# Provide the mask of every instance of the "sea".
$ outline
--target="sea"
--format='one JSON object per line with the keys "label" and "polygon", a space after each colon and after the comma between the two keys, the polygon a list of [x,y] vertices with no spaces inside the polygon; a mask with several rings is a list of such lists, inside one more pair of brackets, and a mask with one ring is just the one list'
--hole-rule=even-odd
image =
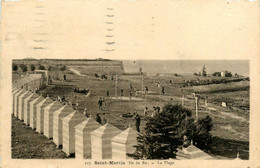
{"label": "sea", "polygon": [[139,72],[139,68],[141,67],[143,72],[148,73],[154,74],[159,73],[167,73],[188,74],[192,74],[197,73],[202,70],[203,66],[205,66],[207,74],[211,74],[218,71],[218,72],[228,70],[226,71],[231,71],[232,75],[236,73],[244,76],[249,77],[250,61],[248,60],[123,60],[124,69],[126,73],[134,73]]}

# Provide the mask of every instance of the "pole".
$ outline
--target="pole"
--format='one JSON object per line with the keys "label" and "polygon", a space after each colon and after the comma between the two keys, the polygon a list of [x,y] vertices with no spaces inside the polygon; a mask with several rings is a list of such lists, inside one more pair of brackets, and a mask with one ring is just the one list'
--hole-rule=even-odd
{"label": "pole", "polygon": [[161,93],[159,97],[160,101],[160,105],[162,106],[162,97]]}
{"label": "pole", "polygon": [[143,96],[144,89],[143,82],[143,72],[142,74],[142,98]]}
{"label": "pole", "polygon": [[196,109],[196,123],[198,120],[198,97],[195,97]]}
{"label": "pole", "polygon": [[115,96],[117,99],[117,76],[116,74],[115,87]]}
{"label": "pole", "polygon": [[145,106],[147,106],[147,93],[144,95],[146,96],[145,99]]}
{"label": "pole", "polygon": [[184,96],[183,94],[182,101],[182,106],[184,106]]}

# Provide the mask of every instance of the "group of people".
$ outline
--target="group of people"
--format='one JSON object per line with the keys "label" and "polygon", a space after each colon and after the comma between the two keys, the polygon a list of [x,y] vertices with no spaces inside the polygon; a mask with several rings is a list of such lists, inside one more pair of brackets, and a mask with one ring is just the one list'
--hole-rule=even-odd
{"label": "group of people", "polygon": [[[161,93],[159,94],[164,95],[165,93],[165,87],[163,85],[162,86],[160,82],[157,82],[156,85],[158,88],[161,88]],[[170,81],[170,85],[172,83],[171,79]]]}
{"label": "group of people", "polygon": [[60,97],[59,95],[57,98],[58,101],[62,103],[67,102],[67,99],[66,101],[65,96]]}
{"label": "group of people", "polygon": [[88,94],[89,90],[90,89],[85,89],[85,88],[82,90],[81,90],[77,87],[74,88],[74,93],[82,93],[86,95]]}
{"label": "group of people", "polygon": [[[97,113],[96,116],[96,121],[101,124],[103,123],[103,124],[107,123],[107,120],[106,115],[104,112],[101,119],[101,117],[99,113]],[[102,122],[102,120],[103,120],[103,121]]]}

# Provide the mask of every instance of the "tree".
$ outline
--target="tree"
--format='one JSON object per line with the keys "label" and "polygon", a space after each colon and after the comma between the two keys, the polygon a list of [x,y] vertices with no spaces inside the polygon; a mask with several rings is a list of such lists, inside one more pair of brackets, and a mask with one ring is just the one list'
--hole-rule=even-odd
{"label": "tree", "polygon": [[226,71],[225,77],[232,77],[232,73],[230,71]]}
{"label": "tree", "polygon": [[202,69],[202,76],[207,76],[205,64]]}
{"label": "tree", "polygon": [[39,70],[45,70],[45,66],[43,65],[39,65]]}
{"label": "tree", "polygon": [[221,72],[215,72],[214,71],[213,76],[220,77],[221,77]]}
{"label": "tree", "polygon": [[179,105],[167,105],[163,108],[162,112],[156,115],[152,118],[150,118],[146,124],[145,130],[145,134],[137,136],[138,145],[136,146],[136,150],[134,154],[128,154],[137,159],[162,159],[175,158],[176,156],[177,148],[182,145],[183,136],[185,132],[186,123],[186,117],[191,115],[191,110],[186,109]]}
{"label": "tree", "polygon": [[212,119],[211,117],[207,115],[205,118],[202,118],[197,121],[199,122],[191,122],[191,123],[187,125],[187,130],[186,134],[189,140],[193,140],[194,144],[196,144],[196,146],[202,150],[204,150],[208,151],[211,149],[212,145],[212,135],[210,134],[210,130],[211,132],[213,126]]}
{"label": "tree", "polygon": [[13,71],[17,71],[18,69],[18,68],[17,64],[12,63],[12,69]]}
{"label": "tree", "polygon": [[48,69],[49,71],[52,70],[52,66],[49,66]]}
{"label": "tree", "polygon": [[191,111],[179,105],[167,105],[163,107],[162,112],[156,115],[152,118],[149,118],[146,124],[145,130],[144,134],[140,134],[137,138],[138,144],[134,147],[136,147],[136,151],[132,154],[127,154],[131,157],[133,157],[136,159],[163,159],[176,158],[177,148],[187,145],[186,140],[183,140],[185,136],[190,141],[192,138],[197,147],[208,150],[211,145],[211,136],[210,131],[212,128],[212,119],[208,116],[195,122],[191,115]]}
{"label": "tree", "polygon": [[23,64],[20,64],[19,67],[23,70],[21,71],[26,72],[27,70],[27,66]]}
{"label": "tree", "polygon": [[66,66],[64,65],[63,64],[60,68],[61,71],[65,71],[66,70]]}
{"label": "tree", "polygon": [[35,67],[32,63],[30,66],[31,71],[34,71],[35,69]]}

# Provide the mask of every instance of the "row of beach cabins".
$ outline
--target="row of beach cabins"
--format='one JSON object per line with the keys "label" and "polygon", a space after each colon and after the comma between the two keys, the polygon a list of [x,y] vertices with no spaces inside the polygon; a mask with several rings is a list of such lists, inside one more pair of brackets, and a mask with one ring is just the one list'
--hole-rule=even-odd
{"label": "row of beach cabins", "polygon": [[45,98],[34,93],[23,89],[12,88],[13,105],[12,114],[36,131],[36,132],[44,134],[47,138],[52,139],[55,144],[59,147],[68,155],[75,154],[75,158],[114,159],[128,159],[127,153],[133,153],[135,149],[134,145],[137,144],[136,138],[138,134],[134,129],[130,127],[123,131],[108,123],[104,125],[101,125],[92,118],[88,118],[68,105],[62,105],[60,102],[51,100],[48,96]]}

